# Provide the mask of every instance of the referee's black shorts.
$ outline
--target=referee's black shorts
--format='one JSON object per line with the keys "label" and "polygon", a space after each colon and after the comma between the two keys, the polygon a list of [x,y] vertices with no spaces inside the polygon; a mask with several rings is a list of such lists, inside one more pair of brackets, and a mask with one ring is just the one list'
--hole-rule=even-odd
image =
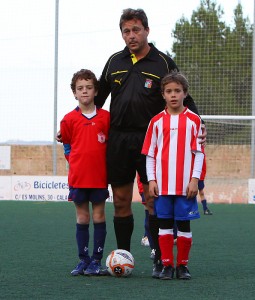
{"label": "referee's black shorts", "polygon": [[117,186],[124,185],[133,182],[136,176],[136,172],[139,172],[141,183],[147,183],[146,166],[146,156],[141,154],[141,152],[145,135],[146,132],[141,131],[129,132],[118,131],[110,128],[108,143],[107,148],[107,165],[108,183]]}

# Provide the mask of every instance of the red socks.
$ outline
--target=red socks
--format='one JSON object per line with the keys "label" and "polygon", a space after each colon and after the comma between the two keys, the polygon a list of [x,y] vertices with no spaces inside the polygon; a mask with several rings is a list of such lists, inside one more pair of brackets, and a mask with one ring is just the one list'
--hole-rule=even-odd
{"label": "red socks", "polygon": [[188,263],[189,257],[189,253],[191,248],[192,242],[192,237],[177,236],[177,252],[178,250],[177,257],[177,266],[181,265],[185,265],[185,267]]}
{"label": "red socks", "polygon": [[159,235],[159,243],[161,251],[161,256],[162,264],[165,266],[169,266],[170,264],[173,268],[174,266],[174,257],[173,252],[174,238],[173,234],[165,234],[163,235]]}
{"label": "red socks", "polygon": [[[174,268],[174,256],[173,252],[174,238],[172,231],[173,230],[165,230],[160,229],[159,232],[159,242],[161,253],[161,257],[162,263],[165,267],[170,265]],[[181,265],[185,265],[186,266],[188,264],[189,256],[190,251],[192,243],[192,233],[190,232],[186,233],[178,232],[179,234],[177,238],[177,266]]]}

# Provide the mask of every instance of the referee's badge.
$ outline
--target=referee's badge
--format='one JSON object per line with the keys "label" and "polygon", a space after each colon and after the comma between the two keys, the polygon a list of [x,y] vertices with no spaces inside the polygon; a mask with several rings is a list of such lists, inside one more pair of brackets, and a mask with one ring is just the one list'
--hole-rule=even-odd
{"label": "referee's badge", "polygon": [[99,132],[101,133],[98,133],[98,141],[101,143],[105,143],[106,137],[104,133],[103,132]]}
{"label": "referee's badge", "polygon": [[151,88],[152,86],[152,82],[154,82],[150,79],[146,78],[145,85],[146,88]]}

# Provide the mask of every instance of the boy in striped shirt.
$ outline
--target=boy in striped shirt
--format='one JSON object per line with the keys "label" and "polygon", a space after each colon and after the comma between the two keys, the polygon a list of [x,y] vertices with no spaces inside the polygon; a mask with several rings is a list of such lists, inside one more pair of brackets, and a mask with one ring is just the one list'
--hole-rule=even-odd
{"label": "boy in striped shirt", "polygon": [[179,279],[190,279],[191,275],[187,267],[192,241],[192,234],[189,221],[200,217],[198,207],[196,196],[198,192],[198,183],[201,173],[204,157],[202,146],[199,142],[198,136],[202,133],[200,117],[183,105],[183,100],[187,96],[188,88],[188,82],[184,75],[179,72],[174,71],[163,78],[161,84],[162,94],[166,102],[166,109],[152,118],[148,127],[143,146],[142,153],[146,155],[146,164],[150,195],[155,197],[155,211],[160,225],[159,234],[159,242],[161,253],[162,268],[157,268],[153,273],[153,278],[168,279],[172,279],[174,275],[175,269],[173,250],[174,240],[173,229],[174,221],[176,221],[178,229],[177,236],[177,250],[176,277]]}

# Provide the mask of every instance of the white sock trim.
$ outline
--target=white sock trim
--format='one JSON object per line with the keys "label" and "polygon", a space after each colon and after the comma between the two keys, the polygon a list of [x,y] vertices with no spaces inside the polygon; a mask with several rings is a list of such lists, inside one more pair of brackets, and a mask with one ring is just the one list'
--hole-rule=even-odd
{"label": "white sock trim", "polygon": [[180,237],[180,236],[188,238],[192,238],[192,232],[185,232],[177,231],[177,236]]}
{"label": "white sock trim", "polygon": [[173,229],[159,229],[159,235],[165,235],[169,234],[173,235]]}

